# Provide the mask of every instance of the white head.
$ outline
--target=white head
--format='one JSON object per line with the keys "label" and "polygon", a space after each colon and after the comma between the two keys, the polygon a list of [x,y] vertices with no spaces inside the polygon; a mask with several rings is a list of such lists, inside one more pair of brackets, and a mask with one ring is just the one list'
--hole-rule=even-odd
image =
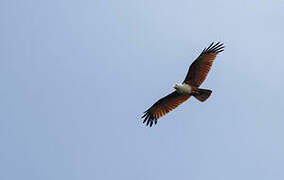
{"label": "white head", "polygon": [[177,89],[182,85],[178,83],[174,85],[174,88]]}
{"label": "white head", "polygon": [[189,85],[185,83],[180,84],[178,83],[174,85],[174,89],[175,88],[177,92],[186,94],[190,94],[192,91],[192,87]]}

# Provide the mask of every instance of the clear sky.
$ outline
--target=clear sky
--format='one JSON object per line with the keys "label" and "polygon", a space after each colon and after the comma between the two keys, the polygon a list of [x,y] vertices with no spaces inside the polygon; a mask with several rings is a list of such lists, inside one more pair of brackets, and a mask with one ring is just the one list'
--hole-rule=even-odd
{"label": "clear sky", "polygon": [[[284,82],[283,78],[284,56],[283,50],[284,32],[284,0],[240,0],[236,1],[218,0],[206,1],[134,0],[61,0],[37,1],[1,0],[0,5],[0,83],[0,144],[0,180],[28,179],[33,180],[111,180],[115,179],[134,180],[209,180],[284,180]],[[211,97],[203,104],[192,98],[167,115],[160,119],[157,125],[147,129],[140,119],[143,112],[157,100],[173,91],[172,85],[183,80],[189,66],[204,48],[214,41],[222,41],[225,45],[225,51],[219,54],[202,88],[208,88],[213,90]]]}

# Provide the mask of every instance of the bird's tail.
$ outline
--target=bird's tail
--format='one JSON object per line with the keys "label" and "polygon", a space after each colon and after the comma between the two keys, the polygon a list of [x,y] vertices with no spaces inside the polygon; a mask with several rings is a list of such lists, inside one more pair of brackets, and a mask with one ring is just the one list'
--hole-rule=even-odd
{"label": "bird's tail", "polygon": [[212,92],[211,90],[205,89],[198,89],[198,92],[195,94],[193,96],[200,101],[203,102],[208,99]]}

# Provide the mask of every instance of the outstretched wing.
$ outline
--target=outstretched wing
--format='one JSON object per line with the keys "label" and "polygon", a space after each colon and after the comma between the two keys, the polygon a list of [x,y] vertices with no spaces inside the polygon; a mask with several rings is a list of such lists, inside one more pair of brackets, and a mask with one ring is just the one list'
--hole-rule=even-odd
{"label": "outstretched wing", "polygon": [[167,113],[174,109],[185,101],[190,97],[190,95],[186,95],[180,94],[175,91],[170,94],[164,97],[159,100],[146,111],[145,111],[143,116],[141,117],[144,118],[143,124],[144,123],[146,123],[147,126],[150,125],[150,128],[153,124],[153,121],[156,125],[158,119]]}
{"label": "outstretched wing", "polygon": [[225,49],[224,48],[223,44],[219,42],[214,45],[214,41],[209,47],[204,49],[200,55],[191,65],[188,71],[188,73],[184,81],[186,83],[192,85],[196,87],[199,87],[206,78],[207,75],[209,71],[210,70],[214,60],[216,58],[217,54],[223,51]]}

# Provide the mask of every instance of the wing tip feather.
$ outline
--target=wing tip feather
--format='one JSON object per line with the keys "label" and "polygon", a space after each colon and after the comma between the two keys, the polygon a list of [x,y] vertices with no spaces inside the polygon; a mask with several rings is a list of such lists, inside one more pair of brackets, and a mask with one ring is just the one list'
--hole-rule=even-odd
{"label": "wing tip feather", "polygon": [[153,115],[149,112],[149,111],[148,109],[147,111],[145,111],[143,116],[140,118],[144,119],[143,122],[144,124],[145,122],[147,127],[148,126],[152,127],[153,123],[156,124],[157,124],[157,119],[155,119]]}
{"label": "wing tip feather", "polygon": [[223,52],[225,47],[223,43],[219,42],[215,43],[216,42],[212,42],[208,47],[203,50],[201,54],[216,53],[218,53]]}

